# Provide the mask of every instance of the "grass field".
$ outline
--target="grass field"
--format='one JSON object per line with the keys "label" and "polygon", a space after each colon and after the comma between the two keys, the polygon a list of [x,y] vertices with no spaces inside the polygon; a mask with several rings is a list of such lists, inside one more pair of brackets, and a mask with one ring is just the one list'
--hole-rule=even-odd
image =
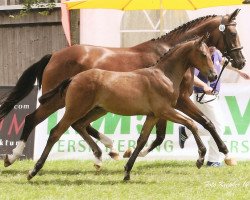
{"label": "grass field", "polygon": [[93,199],[134,199],[138,200],[143,199],[153,199],[189,200],[193,199],[196,200],[201,199],[222,200],[237,199],[241,200],[250,199],[250,162],[239,162],[238,166],[234,167],[230,167],[224,166],[220,168],[213,168],[203,167],[198,170],[195,166],[195,161],[144,161],[136,162],[133,170],[131,174],[131,181],[127,182],[123,182],[123,167],[126,161],[126,160],[119,161],[104,161],[102,170],[98,172],[94,169],[92,161],[48,161],[38,175],[29,182],[26,179],[27,172],[34,167],[34,161],[19,161],[8,168],[4,168],[2,162],[0,169],[0,200],[11,199],[19,200],[22,199],[72,199],[82,199],[86,200]]}

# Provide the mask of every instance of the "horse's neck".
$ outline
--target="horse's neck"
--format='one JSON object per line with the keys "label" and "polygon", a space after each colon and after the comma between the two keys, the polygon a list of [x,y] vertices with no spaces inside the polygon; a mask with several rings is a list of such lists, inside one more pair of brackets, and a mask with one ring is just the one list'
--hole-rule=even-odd
{"label": "horse's neck", "polygon": [[190,28],[189,29],[182,32],[181,33],[177,30],[167,34],[158,39],[152,41],[158,42],[161,46],[169,48],[170,47],[174,46],[179,43],[187,40],[194,37],[195,36],[201,36],[207,34],[205,33],[209,33],[211,34],[209,39],[208,42],[208,46],[216,46],[218,42],[221,38],[217,36],[219,35],[215,33],[214,33],[217,27],[218,29],[221,18],[220,16],[218,16],[208,19],[202,23],[199,23]]}

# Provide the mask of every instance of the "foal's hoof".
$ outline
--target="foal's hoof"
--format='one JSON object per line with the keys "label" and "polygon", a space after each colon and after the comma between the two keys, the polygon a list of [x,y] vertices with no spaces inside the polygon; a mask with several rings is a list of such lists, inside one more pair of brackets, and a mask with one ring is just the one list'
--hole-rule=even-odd
{"label": "foal's hoof", "polygon": [[33,176],[31,171],[30,171],[27,176],[27,179],[28,181],[32,179],[34,176]]}
{"label": "foal's hoof", "polygon": [[225,163],[229,166],[236,166],[237,164],[237,162],[235,158],[227,158],[229,159],[224,159]]}
{"label": "foal's hoof", "polygon": [[199,158],[196,162],[196,165],[198,169],[200,169],[204,163],[204,160],[199,160]]}
{"label": "foal's hoof", "polygon": [[125,175],[123,181],[129,181],[130,179],[130,173],[129,172],[125,172]]}
{"label": "foal's hoof", "polygon": [[101,165],[97,164],[94,164],[95,169],[98,171],[102,170],[101,169]]}
{"label": "foal's hoof", "polygon": [[7,167],[11,165],[13,163],[10,163],[9,159],[7,154],[6,153],[4,160],[4,166]]}
{"label": "foal's hoof", "polygon": [[108,155],[113,159],[117,161],[118,159],[119,161],[119,153],[115,152],[109,152],[109,154]]}
{"label": "foal's hoof", "polygon": [[132,148],[128,148],[123,155],[123,158],[130,158],[132,154],[133,150]]}

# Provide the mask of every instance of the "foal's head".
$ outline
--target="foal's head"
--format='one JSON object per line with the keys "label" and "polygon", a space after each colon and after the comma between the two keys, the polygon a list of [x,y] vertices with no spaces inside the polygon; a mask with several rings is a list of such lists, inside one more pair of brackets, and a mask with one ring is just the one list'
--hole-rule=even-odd
{"label": "foal's head", "polygon": [[205,43],[204,41],[209,37],[208,33],[207,35],[200,37],[199,38],[195,40],[194,44],[190,53],[190,57],[189,58],[193,66],[195,66],[204,76],[208,77],[209,81],[213,81],[217,79],[217,74],[214,67],[213,63],[211,59],[211,54],[208,47]]}

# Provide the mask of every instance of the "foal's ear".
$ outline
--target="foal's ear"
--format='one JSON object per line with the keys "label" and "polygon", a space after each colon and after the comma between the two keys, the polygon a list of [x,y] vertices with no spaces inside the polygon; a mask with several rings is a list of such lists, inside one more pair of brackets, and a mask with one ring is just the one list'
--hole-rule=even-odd
{"label": "foal's ear", "polygon": [[210,35],[207,31],[207,33],[201,37],[196,41],[199,46],[204,42],[206,42]]}
{"label": "foal's ear", "polygon": [[236,9],[233,13],[229,15],[229,17],[228,21],[231,22],[231,21],[235,20],[235,19],[238,14],[240,10],[241,9]]}

